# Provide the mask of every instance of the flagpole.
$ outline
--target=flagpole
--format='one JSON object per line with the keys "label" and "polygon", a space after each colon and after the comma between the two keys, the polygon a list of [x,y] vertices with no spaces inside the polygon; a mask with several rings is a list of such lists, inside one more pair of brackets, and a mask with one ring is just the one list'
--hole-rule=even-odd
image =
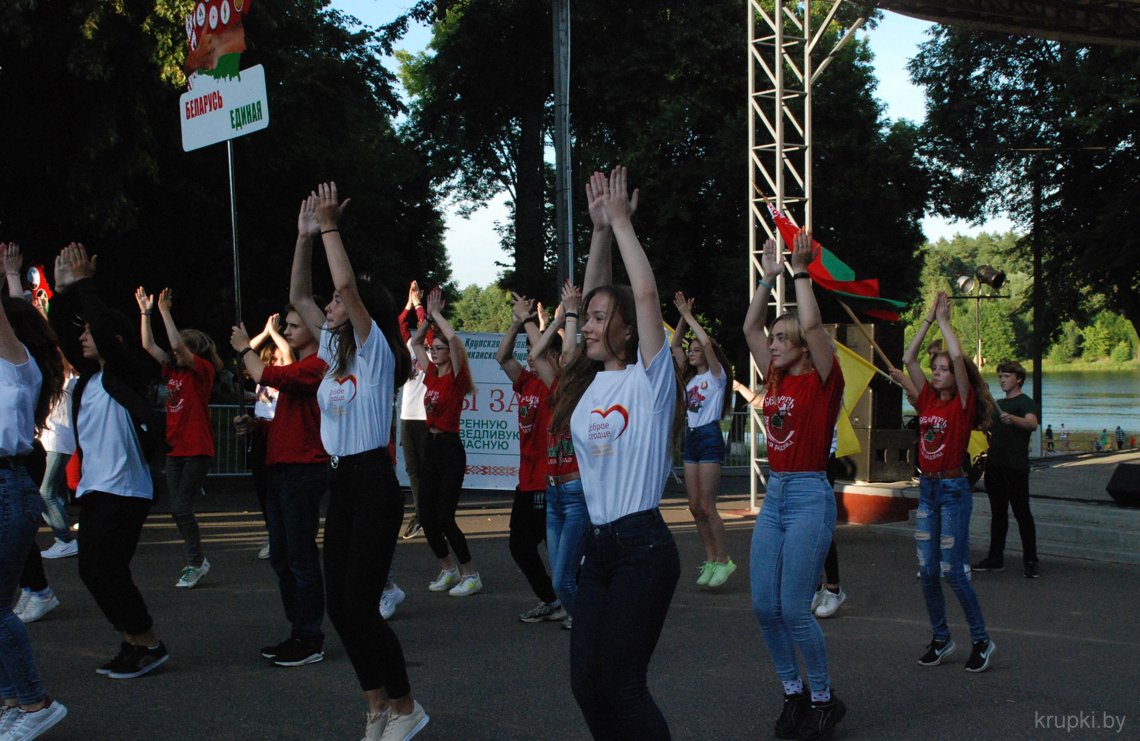
{"label": "flagpole", "polygon": [[[836,299],[846,312],[866,339],[872,346],[889,369],[896,370],[890,360],[880,346],[870,335],[866,329],[865,325],[860,321],[852,310],[843,300],[836,297]],[[890,379],[892,383],[897,383],[886,374],[876,368],[876,371]]]}

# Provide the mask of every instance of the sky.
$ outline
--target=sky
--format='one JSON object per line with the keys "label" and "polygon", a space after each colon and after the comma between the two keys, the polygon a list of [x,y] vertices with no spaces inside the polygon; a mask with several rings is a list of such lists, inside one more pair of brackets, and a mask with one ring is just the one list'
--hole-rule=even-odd
{"label": "sky", "polygon": [[[924,100],[921,89],[911,84],[905,67],[932,24],[885,10],[877,29],[862,34],[868,38],[875,57],[874,66],[879,83],[877,97],[885,104],[887,117],[892,120],[905,119],[920,123],[925,117]],[[497,279],[499,270],[493,263],[510,261],[508,255],[499,248],[499,238],[494,225],[508,218],[506,197],[501,195],[467,218],[459,216],[454,205],[445,206],[446,244],[454,276],[463,276],[458,280],[463,286],[474,283],[485,287]],[[387,23],[407,10],[412,0],[332,0],[331,6],[354,16],[367,25],[375,27]],[[958,234],[973,235],[983,231],[1004,232],[1013,228],[1012,222],[1003,218],[993,219],[982,225],[948,221],[937,217],[926,217],[921,224],[928,240],[935,241]],[[399,46],[406,51],[422,51],[430,40],[430,29],[413,25]],[[384,62],[392,69],[396,68],[395,60],[389,59]]]}

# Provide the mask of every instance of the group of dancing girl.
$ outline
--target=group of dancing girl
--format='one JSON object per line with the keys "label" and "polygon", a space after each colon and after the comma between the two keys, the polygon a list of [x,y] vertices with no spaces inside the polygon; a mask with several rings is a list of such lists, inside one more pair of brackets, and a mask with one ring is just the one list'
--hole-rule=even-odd
{"label": "group of dancing girl", "polygon": [[[625,167],[591,175],[584,189],[593,229],[582,289],[568,281],[553,320],[545,324],[533,300],[516,295],[497,359],[519,399],[520,466],[510,523],[510,552],[540,603],[518,616],[525,623],[558,621],[570,631],[570,688],[593,738],[670,738],[665,717],[647,688],[648,669],[681,573],[678,547],[658,508],[679,447],[689,505],[704,552],[696,584],[717,590],[736,572],[716,503],[725,451],[721,420],[731,408],[732,370],[725,353],[694,314],[694,302],[679,291],[672,298],[681,318],[668,338],[656,278],[632,223],[640,194],[629,189]],[[258,392],[254,413],[235,418],[235,427],[255,444],[259,496],[289,635],[259,653],[279,666],[302,666],[323,659],[325,610],[351,663],[366,704],[365,739],[411,739],[430,718],[412,692],[402,644],[386,618],[401,598],[390,571],[405,515],[391,447],[398,413],[416,510],[406,537],[422,529],[440,571],[426,589],[466,598],[485,588],[456,515],[467,463],[459,428],[464,397],[474,389],[463,341],[445,317],[442,293],[411,284],[402,314],[383,285],[352,267],[338,223],[347,206],[332,183],[323,183],[301,202],[286,306],[256,339],[236,325],[229,342]],[[185,544],[185,565],[175,586],[192,589],[210,570],[192,508],[214,451],[207,404],[221,361],[209,336],[174,324],[172,292],[136,290],[140,324],[106,305],[95,285],[96,259],[72,243],[55,260],[56,295],[47,317],[10,286],[0,316],[0,586],[7,592],[0,609],[0,739],[33,739],[66,716],[66,708],[47,693],[13,600],[46,500],[28,470],[36,437],[50,428],[49,413],[68,389],[71,406],[64,415],[80,454],[78,556],[80,578],[121,639],[117,654],[95,670],[113,679],[136,679],[170,658],[131,574],[130,564],[155,493],[149,463],[164,452],[172,514]],[[831,686],[826,641],[813,613],[836,522],[836,501],[826,473],[845,382],[833,345],[822,324],[807,267],[813,257],[810,231],[799,232],[786,257],[770,239],[764,246],[761,278],[743,321],[744,338],[764,380],[754,395],[765,425],[770,475],[750,546],[751,603],[783,692],[773,729],[777,738],[827,739],[847,710]],[[903,358],[919,412],[921,488],[916,537],[921,583],[933,634],[920,664],[938,665],[954,650],[940,580],[946,580],[966,613],[972,645],[967,671],[988,669],[995,649],[970,580],[968,535],[971,495],[961,464],[971,430],[988,426],[995,404],[951,328],[949,300],[940,293]],[[789,267],[797,307],[767,322],[771,293]],[[334,289],[328,302],[313,296],[312,252],[322,246]],[[947,349],[932,356],[929,380],[916,357],[929,329],[937,322]],[[157,344],[150,322],[157,307],[169,349]],[[613,283],[614,243],[630,285]],[[160,384],[165,390],[165,426],[150,394]],[[328,491],[322,550],[317,543],[324,492]],[[526,357],[514,353],[519,334],[526,335]],[[546,540],[549,574],[537,549]],[[69,388],[64,367],[74,368],[76,382]]]}

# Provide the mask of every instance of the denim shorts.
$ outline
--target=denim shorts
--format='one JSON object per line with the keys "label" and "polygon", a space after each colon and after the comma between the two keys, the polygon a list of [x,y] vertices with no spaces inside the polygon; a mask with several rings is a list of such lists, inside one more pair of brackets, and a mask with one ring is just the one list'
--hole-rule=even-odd
{"label": "denim shorts", "polygon": [[724,438],[718,422],[712,422],[696,428],[687,428],[683,452],[683,462],[692,464],[703,463],[719,463],[723,465],[725,458],[725,447]]}

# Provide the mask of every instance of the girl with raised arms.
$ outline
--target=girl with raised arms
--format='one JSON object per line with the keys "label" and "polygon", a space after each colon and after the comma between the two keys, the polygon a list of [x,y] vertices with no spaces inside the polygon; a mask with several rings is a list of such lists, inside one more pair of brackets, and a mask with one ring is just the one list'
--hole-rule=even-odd
{"label": "girl with raised arms", "polygon": [[[812,613],[812,600],[835,527],[836,503],[826,473],[831,441],[842,399],[844,381],[831,341],[823,327],[807,267],[811,261],[812,240],[810,232],[802,230],[796,235],[790,258],[798,312],[787,312],[777,318],[766,333],[764,324],[771,291],[783,268],[774,240],[765,242],[761,263],[763,274],[744,320],[744,334],[751,353],[764,377],[763,413],[771,475],[753,534],[750,563],[753,606],[784,692],[784,704],[774,729],[777,738],[819,739],[829,736],[846,711],[844,703],[832,694],[824,636]],[[796,657],[797,647],[806,667],[810,687],[805,687]]]}

